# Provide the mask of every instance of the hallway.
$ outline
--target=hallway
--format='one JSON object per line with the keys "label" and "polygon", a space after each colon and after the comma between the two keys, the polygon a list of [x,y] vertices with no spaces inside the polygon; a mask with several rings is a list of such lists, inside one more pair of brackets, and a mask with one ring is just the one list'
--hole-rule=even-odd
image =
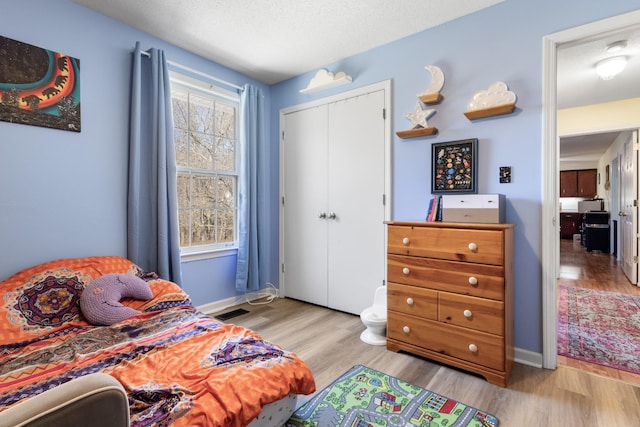
{"label": "hallway", "polygon": [[[579,244],[574,244],[572,240],[566,239],[560,239],[560,260],[558,285],[616,292],[636,295],[640,295],[640,288],[631,284],[623,273],[620,263],[616,261],[614,256],[597,252],[586,252],[583,246]],[[640,375],[612,369],[604,366],[588,363],[558,355],[558,365],[570,367],[603,376],[635,384],[640,386]]]}

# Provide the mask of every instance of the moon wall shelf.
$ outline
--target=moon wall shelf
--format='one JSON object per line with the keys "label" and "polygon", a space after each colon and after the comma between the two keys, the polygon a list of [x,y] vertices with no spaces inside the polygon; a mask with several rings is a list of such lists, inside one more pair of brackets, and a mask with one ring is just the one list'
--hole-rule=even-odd
{"label": "moon wall shelf", "polygon": [[438,92],[436,93],[422,94],[417,97],[425,104],[434,104],[439,102],[443,99],[442,98],[441,94]]}
{"label": "moon wall shelf", "polygon": [[428,127],[426,128],[418,128],[407,130],[401,131],[397,131],[396,134],[398,137],[403,139],[410,138],[433,135],[438,132],[436,127]]}

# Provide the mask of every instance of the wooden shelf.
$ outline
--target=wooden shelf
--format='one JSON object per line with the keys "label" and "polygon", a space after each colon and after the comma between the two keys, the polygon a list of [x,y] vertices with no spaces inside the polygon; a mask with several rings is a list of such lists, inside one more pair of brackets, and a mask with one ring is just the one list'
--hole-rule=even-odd
{"label": "wooden shelf", "polygon": [[425,104],[434,104],[440,102],[442,98],[440,92],[435,92],[437,93],[423,94],[422,94],[418,96],[421,102]]}
{"label": "wooden shelf", "polygon": [[478,119],[483,118],[501,115],[509,114],[513,112],[515,108],[515,103],[510,104],[505,104],[494,107],[476,110],[471,110],[463,113],[470,120]]}
{"label": "wooden shelf", "polygon": [[425,128],[419,128],[396,132],[396,135],[401,138],[413,138],[423,136],[433,135],[433,134],[437,133],[437,128],[433,127],[429,127]]}

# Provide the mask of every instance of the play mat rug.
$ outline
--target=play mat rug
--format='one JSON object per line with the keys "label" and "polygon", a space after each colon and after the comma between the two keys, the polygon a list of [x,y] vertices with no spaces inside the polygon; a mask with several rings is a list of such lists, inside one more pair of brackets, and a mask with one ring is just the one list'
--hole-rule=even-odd
{"label": "play mat rug", "polygon": [[326,388],[320,391],[306,403],[296,410],[285,426],[290,427],[312,426],[317,427],[374,427],[409,426],[432,427],[438,426],[457,427],[498,427],[498,419],[492,415],[446,397],[403,381],[362,365],[355,365]]}

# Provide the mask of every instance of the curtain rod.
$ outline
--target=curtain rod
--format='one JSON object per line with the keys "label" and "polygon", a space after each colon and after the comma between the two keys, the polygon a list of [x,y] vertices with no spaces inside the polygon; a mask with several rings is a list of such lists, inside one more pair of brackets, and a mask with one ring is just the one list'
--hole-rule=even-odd
{"label": "curtain rod", "polygon": [[[202,72],[189,67],[185,66],[169,60],[167,60],[167,63],[172,66],[206,78],[222,84],[235,89],[241,92],[244,91],[243,87],[234,84],[211,75]],[[146,55],[144,56],[150,57],[150,53],[146,51],[141,51],[141,54]]]}

